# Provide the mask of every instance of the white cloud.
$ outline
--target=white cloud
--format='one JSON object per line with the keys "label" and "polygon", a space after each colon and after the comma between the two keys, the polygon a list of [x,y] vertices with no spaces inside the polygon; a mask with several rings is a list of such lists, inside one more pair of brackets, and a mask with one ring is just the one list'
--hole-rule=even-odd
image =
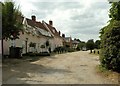
{"label": "white cloud", "polygon": [[15,0],[15,2],[20,4],[22,13],[27,17],[30,18],[31,15],[34,14],[36,15],[37,19],[38,20],[40,21],[45,20],[47,23],[49,20],[53,20],[54,25],[57,29],[59,31],[60,29],[61,33],[65,33],[67,36],[71,36],[75,38],[79,38],[86,41],[89,39],[93,38],[94,39],[98,39],[100,27],[101,29],[107,22],[109,18],[108,17],[109,4],[107,0],[73,0],[69,1],[69,0],[64,1],[58,0],[39,0],[23,0],[25,1],[19,0]]}

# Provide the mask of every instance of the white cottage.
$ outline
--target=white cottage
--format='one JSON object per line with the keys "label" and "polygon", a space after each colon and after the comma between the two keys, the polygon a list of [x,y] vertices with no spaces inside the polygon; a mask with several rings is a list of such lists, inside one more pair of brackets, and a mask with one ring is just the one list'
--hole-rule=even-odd
{"label": "white cottage", "polygon": [[[63,46],[63,39],[60,35],[60,32],[56,32],[58,31],[53,27],[53,22],[51,21],[50,20],[48,25],[47,23],[43,21],[41,22],[37,22],[36,20],[36,16],[32,16],[31,18],[33,19],[24,18],[26,17],[21,17],[21,20],[23,24],[23,30],[25,31],[21,32],[20,33],[19,39],[17,39],[14,41],[8,40],[4,40],[4,44],[3,45],[4,49],[4,53],[5,55],[9,55],[9,47],[12,45],[16,47],[21,47],[22,49],[22,53],[33,52],[39,52],[37,53],[41,52],[48,51],[48,47],[46,46],[46,42],[49,42],[49,46],[51,49],[52,52],[56,47],[61,46]],[[34,45],[35,44],[34,48],[32,45]]]}

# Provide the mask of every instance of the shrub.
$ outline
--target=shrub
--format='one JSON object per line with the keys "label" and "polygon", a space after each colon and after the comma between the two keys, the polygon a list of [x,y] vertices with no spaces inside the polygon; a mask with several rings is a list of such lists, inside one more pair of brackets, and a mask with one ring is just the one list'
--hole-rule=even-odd
{"label": "shrub", "polygon": [[66,47],[60,46],[61,47],[56,47],[54,50],[54,52],[60,52],[61,53],[67,51]]}
{"label": "shrub", "polygon": [[108,69],[110,69],[120,72],[120,1],[116,2],[111,2],[111,7],[109,11],[109,16],[111,19],[109,20],[109,24],[105,27],[102,29],[101,30],[101,37],[100,35],[101,39],[101,50],[100,59],[102,66]]}
{"label": "shrub", "polygon": [[76,51],[72,48],[69,48],[68,51],[69,52],[73,52]]}
{"label": "shrub", "polygon": [[120,21],[113,20],[115,21],[112,22],[102,30],[105,32],[101,35],[101,50],[100,59],[102,66],[108,69],[112,69],[112,70],[120,72]]}

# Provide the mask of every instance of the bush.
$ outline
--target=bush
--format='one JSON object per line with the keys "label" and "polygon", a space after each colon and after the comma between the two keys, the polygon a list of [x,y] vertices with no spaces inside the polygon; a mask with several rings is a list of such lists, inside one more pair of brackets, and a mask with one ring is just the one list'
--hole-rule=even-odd
{"label": "bush", "polygon": [[53,52],[60,52],[61,53],[67,51],[66,47],[61,47],[63,46],[59,47],[56,47]]}
{"label": "bush", "polygon": [[31,57],[36,56],[50,56],[50,53],[46,52],[34,53],[30,52],[26,54],[23,54],[23,56],[33,56]]}
{"label": "bush", "polygon": [[104,32],[101,36],[101,50],[100,59],[102,66],[108,69],[109,69],[120,72],[120,21],[114,21],[112,22],[107,26],[104,28],[103,29]]}
{"label": "bush", "polygon": [[69,52],[73,52],[76,51],[72,48],[69,48],[68,51]]}
{"label": "bush", "polygon": [[114,70],[120,72],[120,1],[118,2],[111,2],[111,7],[109,11],[109,18],[112,18],[109,20],[109,24],[105,27],[102,29],[101,30],[101,37],[100,35],[101,39],[101,53],[100,60],[102,64],[102,66],[103,66],[108,69]]}
{"label": "bush", "polygon": [[46,52],[42,52],[37,54],[39,56],[50,56],[50,53]]}
{"label": "bush", "polygon": [[79,51],[80,51],[80,48],[77,46],[76,50]]}

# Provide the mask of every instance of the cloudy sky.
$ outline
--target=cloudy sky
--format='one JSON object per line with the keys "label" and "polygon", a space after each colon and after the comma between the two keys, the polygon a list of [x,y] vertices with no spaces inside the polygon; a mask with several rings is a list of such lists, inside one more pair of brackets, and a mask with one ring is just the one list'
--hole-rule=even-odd
{"label": "cloudy sky", "polygon": [[31,15],[36,15],[37,21],[41,21],[43,20],[47,22],[52,19],[54,27],[56,27],[59,32],[60,29],[61,33],[67,34],[65,35],[67,36],[71,36],[74,40],[74,38],[78,38],[83,41],[87,41],[88,39],[92,39],[96,40],[99,39],[99,32],[102,27],[106,25],[107,21],[109,20],[108,16],[108,12],[110,7],[110,5],[107,0],[70,0],[72,1],[68,0],[42,0],[44,1],[38,0],[15,0],[16,4],[21,6],[20,7],[20,8],[24,16],[28,18],[31,18]]}

